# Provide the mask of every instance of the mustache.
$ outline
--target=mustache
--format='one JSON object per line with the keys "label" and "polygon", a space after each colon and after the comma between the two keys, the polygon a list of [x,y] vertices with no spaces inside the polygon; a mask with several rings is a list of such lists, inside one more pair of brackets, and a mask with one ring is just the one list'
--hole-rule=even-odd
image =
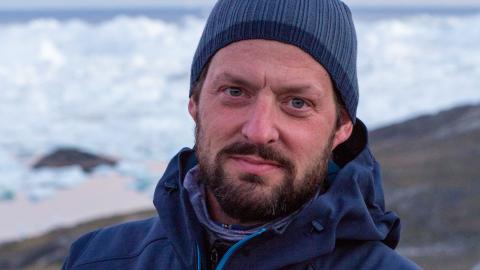
{"label": "mustache", "polygon": [[219,157],[231,155],[256,155],[260,157],[265,160],[272,161],[277,163],[287,171],[293,174],[295,169],[293,162],[278,151],[273,148],[269,146],[262,145],[258,145],[244,142],[240,143],[236,142],[238,143],[233,143],[225,147],[220,151],[218,155]]}

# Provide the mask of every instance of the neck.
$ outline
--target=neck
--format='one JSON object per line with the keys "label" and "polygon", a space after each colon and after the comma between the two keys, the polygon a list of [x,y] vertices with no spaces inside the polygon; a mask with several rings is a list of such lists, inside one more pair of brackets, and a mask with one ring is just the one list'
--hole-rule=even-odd
{"label": "neck", "polygon": [[207,205],[209,214],[212,219],[213,220],[217,222],[222,224],[235,225],[245,226],[246,227],[261,224],[261,222],[240,222],[240,220],[231,217],[225,213],[218,202],[218,201],[212,191],[207,187],[206,186],[207,200]]}

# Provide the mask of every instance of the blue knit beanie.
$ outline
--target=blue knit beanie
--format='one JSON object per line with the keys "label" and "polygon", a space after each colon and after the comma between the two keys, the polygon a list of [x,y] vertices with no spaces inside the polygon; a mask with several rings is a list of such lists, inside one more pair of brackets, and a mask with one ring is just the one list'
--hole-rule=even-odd
{"label": "blue knit beanie", "polygon": [[190,95],[204,67],[218,50],[234,42],[251,39],[258,39],[273,40],[297,46],[310,55],[326,69],[333,81],[335,88],[339,93],[353,122],[355,123],[358,100],[358,87],[356,69],[357,44],[355,31],[350,10],[344,3],[338,0],[219,0],[214,7],[209,17],[194,57],[191,69]]}

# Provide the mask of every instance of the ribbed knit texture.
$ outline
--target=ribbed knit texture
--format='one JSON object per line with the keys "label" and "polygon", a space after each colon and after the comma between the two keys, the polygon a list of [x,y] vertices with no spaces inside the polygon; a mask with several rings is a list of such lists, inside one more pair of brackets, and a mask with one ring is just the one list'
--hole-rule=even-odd
{"label": "ribbed knit texture", "polygon": [[297,46],[309,54],[321,64],[329,73],[337,90],[346,106],[348,112],[352,120],[355,121],[358,101],[358,87],[356,69],[357,44],[355,31],[350,10],[343,2],[336,0],[220,0],[215,5],[209,17],[193,60],[191,71],[190,94],[204,67],[217,51],[231,43],[242,40],[257,39],[275,40]]}

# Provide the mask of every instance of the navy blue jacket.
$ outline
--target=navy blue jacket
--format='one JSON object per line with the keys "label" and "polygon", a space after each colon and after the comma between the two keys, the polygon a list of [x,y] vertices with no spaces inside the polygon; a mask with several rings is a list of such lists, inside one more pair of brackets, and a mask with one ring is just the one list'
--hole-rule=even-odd
{"label": "navy blue jacket", "polygon": [[[219,262],[217,269],[344,269],[348,270],[357,269],[420,269],[414,263],[399,255],[393,249],[398,244],[400,229],[399,219],[394,213],[384,211],[384,201],[378,166],[369,149],[365,147],[356,157],[337,172],[330,174],[327,180],[327,190],[299,213],[294,221],[283,231],[267,228],[256,233],[239,242],[230,248]],[[206,269],[206,233],[196,218],[187,193],[182,184],[186,172],[196,164],[194,153],[191,149],[184,149],[171,160],[156,188],[154,199],[154,204],[158,212],[158,216],[145,220],[132,222],[98,230],[85,235],[73,244],[69,255],[62,269],[80,270],[159,269]]]}

